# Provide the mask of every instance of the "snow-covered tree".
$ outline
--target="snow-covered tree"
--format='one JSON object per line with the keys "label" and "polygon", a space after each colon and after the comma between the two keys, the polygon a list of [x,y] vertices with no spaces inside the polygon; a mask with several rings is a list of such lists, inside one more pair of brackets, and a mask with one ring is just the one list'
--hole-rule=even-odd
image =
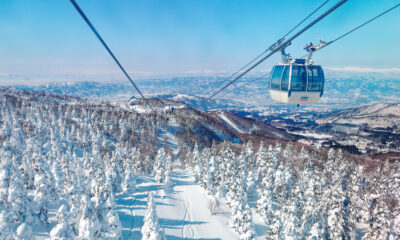
{"label": "snow-covered tree", "polygon": [[17,224],[26,223],[34,223],[34,216],[32,204],[32,199],[28,195],[27,189],[25,187],[22,181],[20,173],[16,169],[12,175],[8,192],[8,198],[9,208],[11,211],[11,218],[13,222]]}
{"label": "snow-covered tree", "polygon": [[125,175],[122,184],[122,190],[125,192],[134,192],[136,187],[136,178],[133,172],[133,167],[131,163],[125,165]]}
{"label": "snow-covered tree", "polygon": [[165,179],[165,169],[166,155],[164,149],[165,148],[160,148],[155,159],[154,167],[155,175],[155,181],[159,183],[163,183]]}
{"label": "snow-covered tree", "polygon": [[87,194],[82,195],[81,206],[81,216],[79,222],[79,230],[78,237],[81,239],[98,239],[100,236],[101,225],[98,219],[92,202]]}
{"label": "snow-covered tree", "polygon": [[21,240],[32,239],[32,231],[30,225],[26,223],[21,223],[16,230],[15,237],[16,240]]}
{"label": "snow-covered tree", "polygon": [[172,179],[172,171],[170,166],[169,164],[165,172],[165,176],[164,189],[166,192],[170,192],[171,191],[173,186]]}
{"label": "snow-covered tree", "polygon": [[367,232],[363,237],[363,239],[369,239],[386,240],[390,235],[390,224],[391,226],[389,215],[389,209],[384,199],[379,199],[375,205],[375,206],[372,213],[372,222]]}
{"label": "snow-covered tree", "polygon": [[164,231],[160,228],[159,222],[156,211],[156,207],[154,201],[152,193],[148,193],[148,200],[146,213],[144,217],[144,223],[142,227],[141,234],[142,232],[142,240],[166,240]]}
{"label": "snow-covered tree", "polygon": [[0,239],[12,239],[13,237],[13,226],[11,221],[10,220],[9,213],[5,210],[1,210],[0,213]]}
{"label": "snow-covered tree", "polygon": [[69,215],[68,211],[67,206],[63,204],[58,210],[56,218],[57,220],[57,224],[50,232],[50,238],[53,240],[61,240],[74,239],[75,235],[69,221]]}

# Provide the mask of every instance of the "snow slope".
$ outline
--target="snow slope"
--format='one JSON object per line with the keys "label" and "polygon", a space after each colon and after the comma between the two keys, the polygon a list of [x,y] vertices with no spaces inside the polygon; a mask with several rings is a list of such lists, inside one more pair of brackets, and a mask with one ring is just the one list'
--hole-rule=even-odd
{"label": "snow slope", "polygon": [[[162,186],[154,181],[150,176],[142,176],[138,178],[138,184],[135,193],[131,195],[121,194],[116,196],[117,208],[123,228],[123,239],[141,239],[141,227],[143,224],[143,218],[146,210],[147,198],[147,192],[153,192],[157,208],[157,213],[160,220],[160,224],[169,239],[237,239],[238,237],[234,231],[228,227],[228,223],[230,216],[230,209],[220,200],[220,206],[215,215],[211,215],[208,205],[208,199],[203,189],[195,182],[191,171],[182,169],[179,165],[175,164],[173,171],[173,182],[174,186],[172,192],[165,192]],[[256,226],[257,235],[257,239],[264,239],[266,226],[258,216],[253,212]]]}
{"label": "snow slope", "polygon": [[224,120],[227,124],[228,123],[229,126],[236,130],[236,131],[240,133],[244,133],[239,127],[224,115],[224,112],[220,112],[222,113],[218,114],[220,118]]}

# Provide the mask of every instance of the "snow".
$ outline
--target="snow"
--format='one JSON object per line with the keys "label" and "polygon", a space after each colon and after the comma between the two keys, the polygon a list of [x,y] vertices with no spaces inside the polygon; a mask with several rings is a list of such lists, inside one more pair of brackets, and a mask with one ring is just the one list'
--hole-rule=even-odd
{"label": "snow", "polygon": [[[139,176],[136,192],[131,195],[121,194],[116,196],[117,209],[120,217],[123,228],[122,239],[140,239],[144,215],[146,211],[147,199],[147,192],[153,192],[156,205],[156,209],[160,224],[164,230],[168,239],[237,239],[238,237],[234,231],[228,227],[230,212],[229,208],[225,205],[223,200],[219,199],[220,204],[215,215],[212,215],[209,208],[209,199],[204,191],[198,184],[194,182],[193,172],[190,170],[184,170],[176,163],[173,169],[172,176],[173,188],[171,192],[167,193],[163,190],[162,185],[155,182],[151,176]],[[257,234],[257,239],[264,239],[266,227],[261,218],[252,210],[255,221]]]}
{"label": "snow", "polygon": [[299,135],[307,137],[311,137],[319,139],[324,139],[333,137],[331,135],[315,133],[311,132],[287,132],[291,134]]}
{"label": "snow", "polygon": [[132,106],[132,109],[137,112],[140,113],[144,113],[149,112],[149,110],[146,106],[140,105],[136,105]]}
{"label": "snow", "polygon": [[240,128],[227,117],[225,116],[223,112],[217,115],[219,116],[219,117],[227,123],[230,125],[228,126],[230,126],[238,132],[240,133],[244,133]]}

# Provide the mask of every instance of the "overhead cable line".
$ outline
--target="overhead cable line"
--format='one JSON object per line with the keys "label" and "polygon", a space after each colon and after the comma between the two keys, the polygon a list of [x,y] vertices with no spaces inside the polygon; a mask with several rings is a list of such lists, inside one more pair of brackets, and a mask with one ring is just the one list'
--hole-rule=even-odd
{"label": "overhead cable line", "polygon": [[[324,47],[325,47],[335,42],[348,35],[364,26],[373,21],[384,15],[389,12],[400,6],[400,3],[383,12],[367,21],[360,25],[345,33],[341,35],[335,39],[327,43]],[[322,46],[321,50],[323,48]]]}
{"label": "overhead cable line", "polygon": [[222,85],[226,83],[229,79],[231,79],[240,72],[258,59],[270,50],[274,50],[272,49],[274,48],[284,41],[287,36],[303,23],[308,19],[316,12],[321,8],[327,3],[331,0],[327,0],[324,2],[317,8],[302,20],[296,25],[287,33],[282,37],[261,53],[249,62],[236,71],[228,77],[223,80],[221,84]]}
{"label": "overhead cable line", "polygon": [[[245,84],[245,85],[249,85],[269,75],[269,73],[266,73],[256,78]],[[234,88],[227,91],[221,96],[223,96],[227,95],[227,94],[232,92],[240,86],[235,86]]]}
{"label": "overhead cable line", "polygon": [[[350,34],[366,25],[371,22],[388,13],[396,8],[400,6],[400,3],[396,5],[383,12],[376,16],[372,18],[358,26],[343,34],[339,36],[333,40],[326,43],[325,45],[318,49],[319,50],[320,50],[337,41]],[[308,55],[305,55],[301,58],[303,58]]]}
{"label": "overhead cable line", "polygon": [[154,111],[147,98],[145,98],[141,91],[139,89],[125,70],[113,53],[110,49],[97,31],[86,16],[82,10],[79,6],[75,1],[76,0],[70,0],[70,1],[75,8],[96,36],[116,63],[133,86],[145,101],[146,103],[150,108],[150,109]]}
{"label": "overhead cable line", "polygon": [[327,3],[331,0],[327,0],[323,3],[317,8],[312,12],[305,18],[301,21],[286,34],[285,34],[283,38],[282,36],[282,39],[285,38],[299,26],[303,23],[309,18],[316,12],[321,8]]}
{"label": "overhead cable line", "polygon": [[339,7],[344,4],[348,0],[341,0],[336,4],[321,15],[301,30],[284,42],[280,44],[272,50],[271,51],[270,53],[254,64],[249,68],[231,81],[211,96],[205,100],[207,101],[211,99],[224,90],[239,79],[257,66],[263,62],[272,55],[290,45],[291,41],[292,41],[311,27],[324,18]]}

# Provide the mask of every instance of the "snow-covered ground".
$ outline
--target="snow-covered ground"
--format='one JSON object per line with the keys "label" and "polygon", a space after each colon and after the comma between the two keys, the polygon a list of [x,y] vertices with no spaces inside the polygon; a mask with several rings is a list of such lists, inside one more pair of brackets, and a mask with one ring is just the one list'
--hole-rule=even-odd
{"label": "snow-covered ground", "polygon": [[[209,205],[209,201],[203,189],[195,182],[191,171],[182,169],[178,164],[174,164],[172,178],[174,186],[171,192],[165,192],[161,184],[156,183],[153,178],[146,176],[142,176],[137,179],[137,189],[132,195],[122,194],[116,196],[117,208],[123,228],[123,239],[141,239],[141,227],[143,224],[143,218],[146,211],[147,192],[153,192],[155,198],[157,213],[160,220],[160,224],[167,236],[167,239],[238,239],[237,234],[227,225],[230,217],[230,211],[221,198],[219,207],[214,215],[210,213]],[[257,239],[264,239],[266,227],[260,217],[253,213],[257,235]]]}
{"label": "snow-covered ground", "polygon": [[242,130],[234,123],[228,118],[225,116],[224,112],[221,112],[219,115],[219,117],[223,120],[230,126],[238,132],[240,133],[244,133],[244,131]]}
{"label": "snow-covered ground", "polygon": [[[152,176],[139,176],[137,179],[137,185],[133,194],[118,194],[116,197],[117,209],[123,229],[122,234],[122,239],[141,239],[141,229],[146,209],[148,192],[152,192],[155,199],[157,213],[160,223],[166,234],[167,239],[238,239],[238,235],[230,228],[228,223],[231,216],[231,211],[225,204],[223,199],[218,199],[220,205],[214,215],[210,212],[209,199],[206,194],[204,189],[199,186],[195,181],[191,169],[182,169],[179,163],[176,161],[173,166],[172,176],[173,188],[167,192],[163,189],[163,184],[157,183]],[[173,154],[176,154],[177,148],[176,136],[173,133],[178,127],[172,117],[168,124],[168,130],[159,130],[159,138],[165,140],[167,146],[171,149]],[[253,208],[254,223],[257,235],[257,239],[265,239],[266,226],[261,217],[258,216]]]}

